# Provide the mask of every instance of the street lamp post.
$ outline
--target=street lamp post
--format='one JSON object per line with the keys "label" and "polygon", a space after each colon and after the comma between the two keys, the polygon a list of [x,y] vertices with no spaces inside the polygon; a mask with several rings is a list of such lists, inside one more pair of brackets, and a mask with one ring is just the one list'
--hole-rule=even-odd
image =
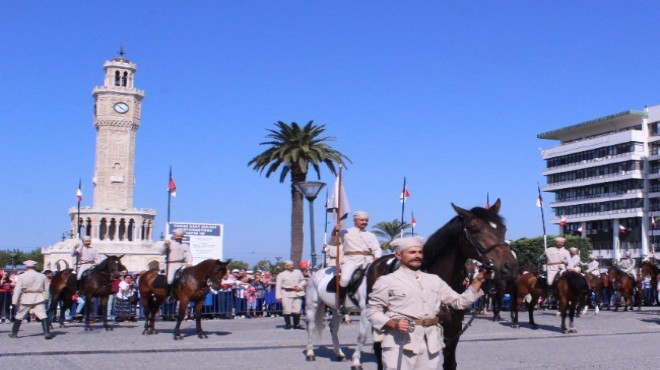
{"label": "street lamp post", "polygon": [[310,181],[306,181],[304,182],[299,182],[295,184],[296,189],[301,192],[304,196],[309,202],[310,217],[309,215],[310,223],[311,247],[311,260],[312,267],[313,271],[317,266],[316,257],[315,243],[314,228],[314,219],[313,202],[326,184],[322,182]]}
{"label": "street lamp post", "polygon": [[10,256],[12,263],[12,270],[14,274],[16,270],[15,265],[16,267],[16,265],[15,261],[17,256],[17,253],[15,252],[13,252],[8,255]]}

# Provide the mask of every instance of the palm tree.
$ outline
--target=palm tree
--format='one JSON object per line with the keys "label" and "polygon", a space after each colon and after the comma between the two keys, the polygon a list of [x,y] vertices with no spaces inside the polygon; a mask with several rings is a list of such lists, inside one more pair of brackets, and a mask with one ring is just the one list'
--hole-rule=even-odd
{"label": "palm tree", "polygon": [[[390,249],[390,242],[395,239],[400,237],[402,232],[403,231],[412,227],[412,225],[404,221],[403,223],[399,220],[396,219],[390,222],[380,222],[374,225],[372,228],[373,233],[379,238],[381,249]],[[402,234],[405,236],[411,235],[407,231]]]}
{"label": "palm tree", "polygon": [[326,143],[335,141],[335,137],[319,137],[325,130],[325,125],[314,125],[313,121],[308,122],[303,128],[293,121],[290,125],[280,121],[275,124],[278,129],[267,129],[270,133],[265,137],[271,140],[259,144],[270,146],[266,150],[252,159],[248,164],[262,175],[266,169],[265,176],[269,177],[281,167],[279,179],[282,184],[290,173],[291,183],[292,210],[291,223],[291,259],[296,264],[301,260],[303,245],[303,195],[294,188],[296,183],[306,181],[308,172],[310,166],[314,169],[320,181],[320,165],[324,163],[333,175],[337,175],[337,164],[345,167],[345,161],[352,163],[349,158]]}

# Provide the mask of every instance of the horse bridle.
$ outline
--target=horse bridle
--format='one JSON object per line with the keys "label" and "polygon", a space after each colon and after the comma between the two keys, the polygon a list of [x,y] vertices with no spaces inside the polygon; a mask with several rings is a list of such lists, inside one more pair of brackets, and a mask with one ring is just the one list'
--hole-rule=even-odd
{"label": "horse bridle", "polygon": [[464,225],[463,229],[465,238],[468,242],[475,250],[479,256],[483,263],[485,268],[489,269],[493,269],[494,265],[492,261],[485,256],[492,251],[497,247],[508,246],[507,242],[498,242],[487,248],[485,248],[478,242],[473,239],[468,230]]}

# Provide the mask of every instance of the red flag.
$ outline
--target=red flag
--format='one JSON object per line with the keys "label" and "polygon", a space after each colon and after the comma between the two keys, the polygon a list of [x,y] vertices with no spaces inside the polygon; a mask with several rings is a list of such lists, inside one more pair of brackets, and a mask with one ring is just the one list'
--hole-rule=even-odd
{"label": "red flag", "polygon": [[80,180],[79,182],[79,186],[76,193],[77,202],[81,202],[82,200],[81,182]]}
{"label": "red flag", "polygon": [[412,214],[411,221],[411,222],[413,229],[416,225],[416,220],[414,216],[414,214]]}
{"label": "red flag", "polygon": [[407,188],[406,186],[400,196],[400,201],[403,203],[405,203],[406,199],[410,197],[410,194]]}
{"label": "red flag", "polygon": [[619,233],[622,234],[626,233],[627,229],[623,225],[619,225]]}
{"label": "red flag", "polygon": [[168,192],[169,190],[170,195],[174,197],[176,196],[176,186],[174,181],[173,178],[170,178],[169,187]]}
{"label": "red flag", "polygon": [[487,192],[487,200],[485,205],[485,209],[489,209],[490,208],[489,195]]}
{"label": "red flag", "polygon": [[567,225],[567,221],[565,217],[566,216],[562,216],[562,217],[560,221],[560,226],[565,226]]}

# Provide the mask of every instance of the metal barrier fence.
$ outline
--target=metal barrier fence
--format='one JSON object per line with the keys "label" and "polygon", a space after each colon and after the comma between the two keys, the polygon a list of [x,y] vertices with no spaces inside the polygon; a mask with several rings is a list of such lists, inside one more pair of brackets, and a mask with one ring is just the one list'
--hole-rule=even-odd
{"label": "metal barrier fence", "polygon": [[[249,302],[244,298],[237,298],[234,291],[213,293],[208,293],[205,299],[202,310],[202,317],[206,319],[226,319],[281,315],[282,311],[281,304],[275,298],[275,292],[266,292],[263,299],[258,299],[253,302]],[[141,303],[131,304],[129,311],[117,310],[126,306],[126,302],[121,302],[115,296],[108,301],[109,309],[106,317],[111,320],[144,320],[144,314]],[[175,311],[177,302],[161,305],[160,315],[163,320],[174,320],[176,315]],[[65,317],[69,320],[84,313],[84,300],[80,298],[74,302],[70,313],[66,313]],[[90,316],[94,319],[101,319],[100,298],[95,298],[92,303],[92,312]],[[186,315],[192,317],[194,305],[190,302]]]}

